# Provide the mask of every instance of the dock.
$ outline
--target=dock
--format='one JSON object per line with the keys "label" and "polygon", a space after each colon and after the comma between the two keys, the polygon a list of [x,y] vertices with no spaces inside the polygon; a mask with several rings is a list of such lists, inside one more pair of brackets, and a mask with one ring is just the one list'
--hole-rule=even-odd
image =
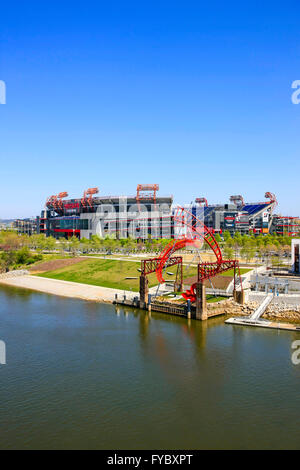
{"label": "dock", "polygon": [[225,321],[226,324],[232,324],[244,326],[260,327],[265,328],[277,329],[291,331],[300,331],[300,325],[294,325],[289,323],[269,321],[261,318],[263,314],[267,309],[270,304],[274,298],[274,294],[269,293],[265,296],[263,300],[259,306],[250,316],[246,317],[237,317],[231,318]]}
{"label": "dock", "polygon": [[300,332],[300,325],[294,325],[290,323],[279,322],[275,322],[266,320],[251,320],[249,316],[245,318],[230,318],[224,322],[227,324],[230,324],[244,326],[257,327],[266,328],[289,331]]}

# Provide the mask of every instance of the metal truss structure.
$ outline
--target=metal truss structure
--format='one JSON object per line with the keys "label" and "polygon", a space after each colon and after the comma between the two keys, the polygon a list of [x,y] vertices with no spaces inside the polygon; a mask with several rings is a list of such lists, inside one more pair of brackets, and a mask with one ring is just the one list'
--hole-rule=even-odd
{"label": "metal truss structure", "polygon": [[265,194],[265,198],[268,199],[270,199],[270,203],[274,205],[273,206],[272,210],[276,209],[275,208],[278,204],[278,202],[275,194],[270,192],[266,192]]}
{"label": "metal truss structure", "polygon": [[[166,269],[173,266],[177,266],[177,269],[175,283],[175,290],[182,290],[183,280],[183,266],[182,262],[183,260],[181,256],[175,256],[173,257],[169,257],[162,269]],[[146,276],[152,273],[156,273],[160,272],[161,258],[157,257],[158,258],[152,258],[141,261],[141,270],[142,276]]]}
{"label": "metal truss structure", "polygon": [[[144,260],[141,261],[141,271],[143,275],[148,275],[152,273],[156,272],[159,267],[161,259],[159,257],[157,258],[152,258]],[[180,256],[170,257],[164,268],[170,267],[176,265],[180,265],[180,263],[182,267],[182,257]]]}
{"label": "metal truss structure", "polygon": [[[239,261],[237,260],[222,260],[221,264],[217,262],[205,263],[198,263],[198,276],[197,282],[203,283],[206,280],[208,280],[226,271],[233,269],[234,271],[234,291],[236,290],[237,284],[236,277],[238,272],[238,276],[239,284],[242,291],[242,281],[240,272]],[[181,295],[187,300],[195,301],[196,297],[196,289],[197,283],[194,283],[189,290]]]}
{"label": "metal truss structure", "polygon": [[140,204],[142,200],[153,200],[154,206],[156,206],[156,194],[159,189],[159,185],[157,184],[138,184],[137,186],[137,190],[136,199],[139,211],[140,211]]}
{"label": "metal truss structure", "polygon": [[230,197],[230,201],[237,205],[238,206],[244,206],[245,204],[244,199],[242,195],[234,195]]}
{"label": "metal truss structure", "polygon": [[202,204],[204,204],[205,208],[206,207],[208,206],[208,202],[206,198],[202,197],[200,198],[196,198],[195,202],[201,205]]}
{"label": "metal truss structure", "polygon": [[85,191],[81,200],[81,203],[83,207],[93,207],[93,200],[92,196],[95,194],[99,193],[99,190],[96,186],[95,188],[90,188]]}
{"label": "metal truss structure", "polygon": [[46,206],[48,209],[52,209],[55,210],[63,207],[63,203],[62,199],[68,196],[68,194],[65,190],[64,192],[61,192],[57,195],[53,195],[47,198],[46,202]]}
{"label": "metal truss structure", "polygon": [[[165,282],[163,273],[166,267],[181,263],[182,268],[182,257],[172,257],[175,252],[184,248],[189,245],[193,245],[199,240],[208,244],[216,258],[215,262],[198,264],[198,277],[197,282],[203,283],[206,280],[231,269],[234,269],[234,291],[236,288],[236,270],[238,270],[241,291],[242,289],[242,282],[240,274],[239,264],[238,260],[223,260],[221,250],[211,230],[205,226],[201,220],[199,219],[187,209],[179,206],[176,210],[174,216],[174,222],[179,232],[183,229],[184,233],[181,238],[171,242],[167,245],[158,258],[154,258],[142,261],[142,273],[145,277],[148,274],[155,272],[160,285]],[[194,283],[189,290],[182,294],[185,299],[190,299],[193,303],[196,299],[196,287],[197,283]]]}

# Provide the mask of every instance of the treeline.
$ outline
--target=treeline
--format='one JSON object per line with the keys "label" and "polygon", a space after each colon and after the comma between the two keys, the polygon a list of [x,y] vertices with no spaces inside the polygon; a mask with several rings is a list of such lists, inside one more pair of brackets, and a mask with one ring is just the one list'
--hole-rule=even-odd
{"label": "treeline", "polygon": [[[77,242],[78,247],[83,253],[96,252],[104,252],[108,253],[110,252],[121,253],[126,254],[144,252],[149,252],[158,253],[162,251],[165,247],[173,239],[158,239],[158,240],[149,238],[149,239],[144,241],[142,240],[130,238],[124,239],[119,240],[111,237],[100,238],[96,235],[93,235],[90,240],[84,238]],[[70,242],[71,248],[76,241],[71,238]]]}
{"label": "treeline", "polygon": [[[150,253],[159,254],[172,239],[148,239],[143,241],[130,238],[120,240],[111,237],[99,238],[96,234],[89,239],[84,238],[80,240],[74,236],[69,239],[62,238],[58,240],[52,237],[46,237],[42,234],[35,234],[31,236],[23,235],[19,235],[15,232],[11,231],[2,231],[0,234],[0,270],[1,272],[32,264],[37,261],[42,259],[42,254],[48,252],[52,253],[55,252],[64,255],[68,254],[73,256],[83,254],[103,253],[107,254],[116,253],[124,254],[141,253]],[[230,259],[238,257],[244,258],[247,262],[256,257],[262,261],[268,260],[272,257],[272,264],[285,257],[289,256],[290,252],[291,238],[287,236],[269,235],[264,236],[242,235],[237,232],[232,238],[229,232],[224,232],[222,237],[217,233],[215,237],[221,248],[225,258]],[[209,246],[204,244],[202,249],[209,250]]]}
{"label": "treeline", "polygon": [[0,272],[6,272],[12,269],[17,269],[17,268],[32,264],[42,259],[43,257],[41,253],[33,253],[30,249],[28,242],[29,237],[25,236],[20,236],[14,232],[2,231],[0,234]]}
{"label": "treeline", "polygon": [[278,236],[277,234],[271,235],[260,235],[256,236],[252,235],[242,235],[238,232],[235,233],[234,237],[231,237],[230,232],[224,232],[222,237],[218,234],[214,236],[222,249],[224,256],[229,259],[239,256],[247,261],[249,261],[254,258],[258,258],[262,261],[268,261],[271,259],[272,264],[280,264],[280,259],[285,258],[290,256],[291,244],[291,239],[288,235]]}
{"label": "treeline", "polygon": [[18,234],[13,231],[2,231],[0,234],[0,272],[5,272],[11,269],[17,269],[31,264],[43,259],[43,254],[48,253],[56,253],[62,256],[69,255],[75,256],[82,254],[105,253],[105,254],[116,253],[128,254],[149,251],[159,253],[170,241],[169,239],[141,241],[130,238],[118,240],[107,236],[106,238],[102,239],[97,236],[92,236],[89,240],[84,238],[80,240],[75,236],[69,239],[61,238],[57,240],[53,237],[46,237],[42,234],[35,234],[31,236]]}

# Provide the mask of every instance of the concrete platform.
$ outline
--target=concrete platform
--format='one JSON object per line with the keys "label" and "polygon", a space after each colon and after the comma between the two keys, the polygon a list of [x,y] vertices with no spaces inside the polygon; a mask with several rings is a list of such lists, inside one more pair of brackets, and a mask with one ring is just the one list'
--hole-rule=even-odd
{"label": "concrete platform", "polygon": [[283,330],[298,332],[300,333],[300,325],[295,325],[288,323],[268,321],[269,320],[252,320],[249,318],[230,318],[225,321],[226,324],[231,324],[243,326],[247,326],[256,327],[276,329]]}

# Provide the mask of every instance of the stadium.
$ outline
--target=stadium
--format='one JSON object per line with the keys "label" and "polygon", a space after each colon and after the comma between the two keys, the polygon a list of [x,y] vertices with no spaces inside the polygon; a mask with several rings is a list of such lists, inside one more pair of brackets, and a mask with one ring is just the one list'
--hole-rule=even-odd
{"label": "stadium", "polygon": [[212,229],[213,232],[222,234],[225,231],[229,231],[232,236],[236,232],[247,235],[252,234],[257,235],[262,234],[266,235],[276,233],[281,236],[287,232],[289,236],[293,236],[298,233],[299,227],[296,217],[285,217],[273,214],[278,204],[276,197],[273,193],[267,192],[265,194],[266,201],[262,202],[245,202],[243,196],[239,195],[230,197],[230,203],[219,205],[209,205],[206,198],[197,198],[192,209],[195,216],[204,212],[204,222],[207,227]]}
{"label": "stadium", "polygon": [[[66,191],[48,197],[40,216],[34,219],[16,220],[14,226],[18,232],[27,234],[40,233],[57,238],[68,238],[73,236],[90,239],[94,234],[103,237],[110,236],[118,238],[126,238],[130,237],[142,239],[176,238],[180,235],[175,232],[173,219],[175,208],[172,195],[164,196],[158,195],[159,184],[137,184],[136,195],[126,196],[98,196],[99,188],[88,188],[80,198],[69,199]],[[264,201],[256,202],[245,202],[243,195],[229,196],[229,203],[219,204],[209,204],[206,198],[196,198],[195,202],[185,207],[215,233],[221,234],[228,231],[232,236],[237,232],[244,234],[264,235],[271,234],[295,236],[299,233],[299,219],[295,217],[276,215],[274,212],[278,203],[274,193],[266,192]]]}

